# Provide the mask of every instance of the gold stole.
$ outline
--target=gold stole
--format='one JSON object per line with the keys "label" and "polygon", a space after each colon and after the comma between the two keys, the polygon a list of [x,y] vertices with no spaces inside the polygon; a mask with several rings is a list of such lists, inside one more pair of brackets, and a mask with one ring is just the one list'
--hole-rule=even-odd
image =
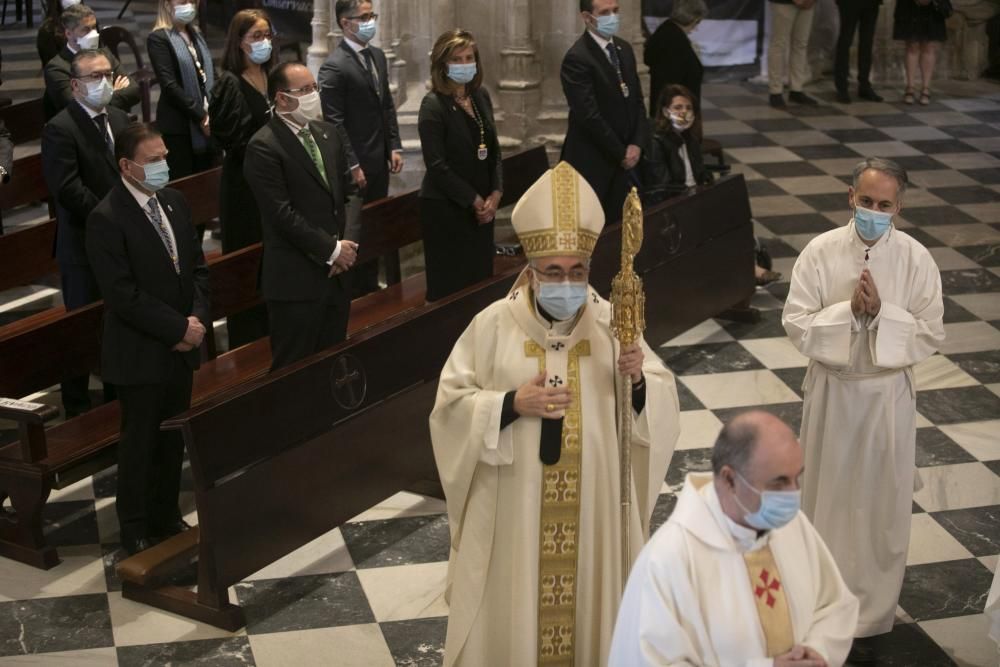
{"label": "gold stole", "polygon": [[748,569],[751,588],[754,596],[760,623],[765,639],[768,658],[781,655],[792,649],[794,645],[793,631],[789,609],[778,569],[769,544],[760,550],[744,553],[744,559]]}
{"label": "gold stole", "polygon": [[[560,459],[555,465],[543,466],[543,483],[540,520],[540,547],[538,619],[538,665],[574,665],[574,653],[579,513],[580,509],[579,486],[581,475],[582,449],[582,427],[580,377],[580,358],[590,354],[589,340],[581,340],[568,351],[567,372],[567,385],[571,393],[571,404],[565,412],[562,430]],[[545,350],[531,339],[525,342],[525,356],[538,358],[540,372],[545,369]]]}

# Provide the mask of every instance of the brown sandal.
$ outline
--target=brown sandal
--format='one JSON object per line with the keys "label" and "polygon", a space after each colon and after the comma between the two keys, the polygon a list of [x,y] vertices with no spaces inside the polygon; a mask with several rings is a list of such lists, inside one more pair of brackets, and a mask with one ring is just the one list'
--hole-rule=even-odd
{"label": "brown sandal", "polygon": [[919,100],[920,105],[926,106],[930,104],[931,101],[929,89],[925,88],[921,92]]}
{"label": "brown sandal", "polygon": [[914,90],[911,88],[907,88],[904,93],[903,100],[905,104],[910,105],[914,104]]}

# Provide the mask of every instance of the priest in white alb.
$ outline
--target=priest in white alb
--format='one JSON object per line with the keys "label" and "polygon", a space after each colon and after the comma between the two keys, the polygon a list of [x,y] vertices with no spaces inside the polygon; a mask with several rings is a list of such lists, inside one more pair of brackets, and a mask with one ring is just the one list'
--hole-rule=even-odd
{"label": "priest in white alb", "polygon": [[[891,220],[900,213],[907,180],[905,171],[892,161],[871,157],[857,165],[848,197],[854,215],[847,225],[822,234],[811,241],[796,260],[781,321],[792,343],[810,360],[804,383],[804,405],[800,438],[806,453],[806,473],[803,483],[804,511],[828,544],[849,587],[860,599],[858,639],[891,631],[904,575],[909,541],[915,469],[916,390],[913,366],[934,354],[944,339],[941,275],[930,253],[917,241],[895,227]],[[852,650],[851,662],[874,661],[873,644],[859,639]]]}
{"label": "priest in white alb", "polygon": [[840,667],[850,648],[858,616],[858,601],[845,584],[824,542],[799,509],[803,452],[792,430],[778,418],[766,412],[747,412],[725,424],[712,450],[712,473],[689,473],[674,512],[641,552],[629,579],[615,631],[610,663],[614,667]]}
{"label": "priest in white alb", "polygon": [[430,425],[435,457],[447,499],[451,538],[447,597],[450,607],[444,664],[477,667],[488,665],[574,665],[588,667],[605,665],[622,590],[622,571],[616,391],[633,393],[631,559],[640,551],[678,434],[678,401],[674,379],[645,343],[620,349],[610,330],[610,306],[588,283],[590,257],[604,223],[601,203],[586,181],[568,163],[560,163],[532,186],[514,208],[512,222],[530,263],[506,296],[477,315],[456,344],[442,372]]}

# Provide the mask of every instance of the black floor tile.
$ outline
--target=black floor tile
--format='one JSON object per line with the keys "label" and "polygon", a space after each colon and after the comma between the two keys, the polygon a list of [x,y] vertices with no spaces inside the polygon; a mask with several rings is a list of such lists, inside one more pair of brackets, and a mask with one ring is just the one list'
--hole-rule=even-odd
{"label": "black floor tile", "polygon": [[42,598],[4,602],[0,602],[0,656],[7,656],[109,647],[114,645],[110,612],[106,593],[74,596]]}
{"label": "black floor tile", "polygon": [[777,119],[769,119],[747,120],[743,122],[752,127],[758,132],[767,132],[790,131],[809,130],[814,129],[796,118],[779,118]]}
{"label": "black floor tile", "polygon": [[97,544],[99,540],[95,506],[92,500],[74,501],[51,502],[46,504],[43,511],[43,528],[46,539],[50,545],[59,546]]}
{"label": "black floor tile", "polygon": [[839,130],[823,130],[827,135],[841,143],[857,143],[880,142],[894,141],[893,137],[877,129],[841,129]]}
{"label": "black floor tile", "polygon": [[983,123],[968,124],[951,126],[942,126],[937,129],[948,134],[957,139],[980,138],[986,138],[1000,136],[1000,130]]}
{"label": "black floor tile", "polygon": [[983,266],[988,267],[993,267],[1000,266],[1000,245],[978,245],[974,246],[955,247],[955,250]]}
{"label": "black floor tile", "polygon": [[236,584],[235,591],[240,605],[244,608],[248,635],[370,623],[376,621],[356,572],[350,571],[336,574],[308,575],[278,579],[247,581]]}
{"label": "black floor tile", "polygon": [[861,159],[861,154],[846,146],[839,144],[832,144],[828,145],[821,145],[789,147],[790,151],[806,160],[856,158]]}
{"label": "black floor tile", "polygon": [[994,575],[976,558],[907,566],[899,604],[916,622],[962,616],[982,613]]}
{"label": "black floor tile", "polygon": [[794,161],[790,162],[762,163],[752,165],[752,168],[766,178],[775,178],[805,176],[818,175],[824,175],[825,173],[817,167],[805,161]]}
{"label": "black floor tile", "polygon": [[935,226],[953,224],[971,224],[979,222],[976,218],[952,206],[928,206],[924,207],[914,207],[904,208],[901,214],[906,221],[919,226]]}
{"label": "black floor tile", "polygon": [[706,408],[695,395],[682,381],[678,381],[676,386],[678,394],[679,406],[680,411],[699,410]]}
{"label": "black floor tile", "polygon": [[966,115],[973,117],[984,123],[1000,123],[1000,110],[989,110],[985,111],[981,111],[967,112]]}
{"label": "black floor tile", "polygon": [[153,665],[186,665],[220,667],[252,667],[256,664],[248,638],[244,636],[146,645],[124,646],[116,648],[119,667],[147,667]]}
{"label": "black floor tile", "polygon": [[922,155],[918,156],[902,156],[891,158],[898,164],[908,171],[933,170],[939,170],[949,168],[947,165],[927,155]]}
{"label": "black floor tile", "polygon": [[[983,168],[979,169],[972,169],[960,170],[961,173],[985,185],[992,185],[1000,183],[1000,168]],[[996,132],[1000,136],[1000,129]]]}
{"label": "black floor tile", "polygon": [[976,557],[995,555],[1000,552],[1000,505],[944,511],[932,513],[932,517],[950,533],[959,542]]}
{"label": "black floor tile", "polygon": [[731,134],[725,135],[719,140],[725,150],[740,148],[763,147],[773,146],[777,145],[776,143],[764,135],[755,133],[753,134]]}
{"label": "black floor tile", "polygon": [[941,139],[937,140],[915,140],[904,142],[908,145],[924,154],[931,155],[935,155],[968,152],[975,152],[977,149],[960,140],[954,139]]}
{"label": "black floor tile", "polygon": [[436,667],[443,663],[447,623],[447,617],[439,617],[387,622],[379,624],[388,647],[394,659],[396,665],[410,667]]}
{"label": "black floor tile", "polygon": [[945,294],[966,294],[996,292],[1000,292],[1000,277],[992,272],[985,269],[964,269],[964,270],[941,271],[942,287]]}
{"label": "black floor tile", "polygon": [[792,257],[796,257],[799,253],[796,249],[778,238],[761,238],[759,240],[773,259]]}
{"label": "black floor tile", "polygon": [[783,338],[787,335],[781,323],[781,310],[766,310],[760,312],[760,321],[753,323],[738,322],[719,320],[724,329],[737,340],[746,339],[769,338]]}
{"label": "black floor tile", "polygon": [[734,118],[723,110],[718,108],[706,108],[701,110],[701,116],[704,121],[731,120]]}
{"label": "black floor tile", "polygon": [[658,352],[666,366],[676,375],[694,375],[763,369],[764,367],[746,348],[736,342],[725,342],[683,346],[673,346],[659,349]]}
{"label": "black floor tile", "polygon": [[844,193],[828,193],[805,195],[795,195],[801,200],[814,209],[822,212],[843,210],[847,210],[847,189],[845,185]]}
{"label": "black floor tile", "polygon": [[942,425],[974,421],[1000,419],[1000,397],[983,386],[971,386],[967,387],[920,391],[917,395],[917,406],[919,413],[936,425]]}
{"label": "black floor tile", "polygon": [[950,354],[947,358],[978,381],[985,384],[1000,383],[1000,351],[995,349],[975,352]]}
{"label": "black floor tile", "polygon": [[747,189],[750,197],[755,197],[779,195],[787,194],[784,190],[770,181],[765,179],[754,180],[746,181]]}
{"label": "black floor tile", "polygon": [[668,520],[676,505],[677,501],[677,496],[673,493],[661,493],[657,498],[651,517],[650,524],[650,533],[651,535]]}
{"label": "black floor tile", "polygon": [[787,298],[788,293],[790,286],[790,282],[783,281],[779,282],[773,283],[765,288],[776,298],[780,301],[784,302]]}
{"label": "black floor tile", "polygon": [[[761,224],[774,234],[778,236],[789,234],[818,234],[835,228],[837,225],[825,216],[817,213],[804,213],[791,215],[756,217]],[[843,205],[843,196],[840,201]]]}
{"label": "black floor tile", "polygon": [[926,248],[943,247],[946,245],[935,237],[923,230],[918,228],[907,228],[904,232],[922,244]]}
{"label": "black floor tile", "polygon": [[699,473],[711,471],[711,448],[702,448],[698,449],[680,450],[674,452],[665,479],[666,483],[674,490],[678,492],[688,473],[695,472]]}
{"label": "black floor tile", "polygon": [[1000,475],[1000,460],[995,460],[991,461],[982,462],[999,477]]}
{"label": "black floor tile", "polygon": [[[874,649],[877,655],[876,667],[954,667],[955,663],[917,624],[896,624],[891,632],[866,640]],[[847,667],[853,667],[856,663],[847,663]],[[867,667],[859,663],[856,667]]]}
{"label": "black floor tile", "polygon": [[962,186],[960,187],[934,188],[929,191],[952,205],[989,203],[1000,202],[1000,193],[985,187],[977,186]]}
{"label": "black floor tile", "polygon": [[975,321],[979,319],[974,315],[949,297],[945,296],[943,299],[944,311],[943,323],[953,323],[960,322]]}
{"label": "black floor tile", "polygon": [[802,401],[792,403],[784,403],[721,409],[711,411],[724,423],[740,414],[749,410],[761,410],[771,413],[783,420],[796,433],[800,433],[802,417]]}
{"label": "black floor tile", "polygon": [[739,95],[721,96],[714,96],[710,99],[716,107],[724,109],[730,109],[734,107],[757,106],[767,106],[769,102],[766,94],[757,95],[743,94]]}
{"label": "black floor tile", "polygon": [[358,569],[444,561],[448,559],[450,539],[446,514],[433,515],[347,523],[341,526],[341,531],[349,551]]}
{"label": "black floor tile", "polygon": [[802,387],[807,369],[806,367],[792,367],[794,368],[772,369],[772,372],[776,375],[793,391],[802,398],[803,394]]}
{"label": "black floor tile", "polygon": [[[821,104],[815,105],[801,105],[793,103],[789,104],[787,112],[792,116],[801,117],[818,117],[837,116],[846,115],[842,111],[835,107],[823,103],[823,100],[819,100]],[[816,96],[811,93],[807,93],[815,98]]]}
{"label": "black floor tile", "polygon": [[974,463],[977,459],[936,427],[925,427],[916,429],[916,464],[918,468],[961,463]]}
{"label": "black floor tile", "polygon": [[891,114],[882,114],[867,116],[862,116],[858,118],[875,127],[909,127],[921,125],[920,121],[906,113],[895,113]]}

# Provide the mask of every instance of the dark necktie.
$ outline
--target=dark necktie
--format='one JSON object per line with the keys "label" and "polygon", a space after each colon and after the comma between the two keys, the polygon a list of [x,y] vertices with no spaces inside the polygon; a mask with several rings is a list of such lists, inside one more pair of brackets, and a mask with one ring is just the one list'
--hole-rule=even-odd
{"label": "dark necktie", "polygon": [[620,74],[621,69],[618,55],[617,50],[613,42],[608,42],[605,48],[609,56],[611,63]]}
{"label": "dark necktie", "polygon": [[360,49],[366,64],[367,72],[377,93],[381,96],[381,90],[379,85],[377,72],[374,61],[374,58],[369,48]]}
{"label": "dark necktie", "polygon": [[108,131],[107,118],[107,113],[101,113],[94,117],[97,126],[111,154],[114,155],[114,145]]}
{"label": "dark necktie", "polygon": [[157,204],[155,197],[151,197],[147,204],[147,208],[150,218],[161,238],[173,264],[176,273],[179,274],[179,260],[169,233],[166,227]]}

